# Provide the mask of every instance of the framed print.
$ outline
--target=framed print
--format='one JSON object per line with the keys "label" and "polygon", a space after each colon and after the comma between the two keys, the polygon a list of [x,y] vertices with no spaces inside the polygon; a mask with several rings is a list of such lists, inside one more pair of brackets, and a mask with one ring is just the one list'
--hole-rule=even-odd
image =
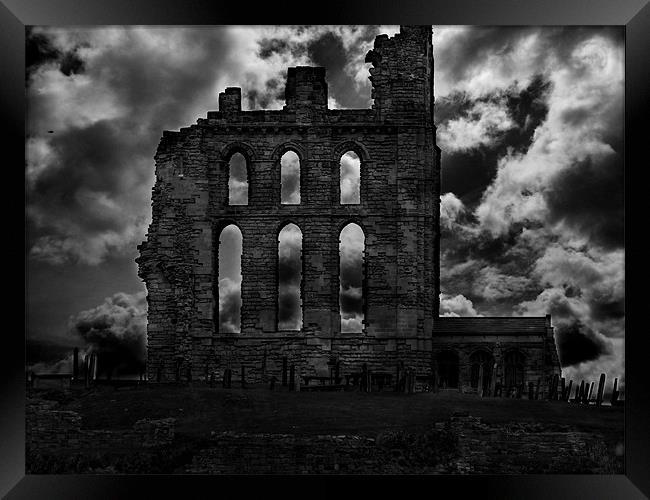
{"label": "framed print", "polygon": [[624,279],[636,198],[647,109],[649,7],[644,1],[592,2],[587,11],[577,2],[486,2],[329,5],[320,19],[298,7],[219,5],[202,2],[2,2],[4,138],[15,154],[7,163],[12,174],[25,158],[25,337],[8,330],[3,437],[2,493],[9,498],[133,496],[135,490],[175,495],[201,488],[203,497],[227,487],[241,492],[258,484],[288,495],[296,481],[319,482],[325,495],[339,491],[330,474],[402,490],[414,476],[423,488],[494,498],[642,498],[650,494],[643,329],[635,326],[639,297]]}

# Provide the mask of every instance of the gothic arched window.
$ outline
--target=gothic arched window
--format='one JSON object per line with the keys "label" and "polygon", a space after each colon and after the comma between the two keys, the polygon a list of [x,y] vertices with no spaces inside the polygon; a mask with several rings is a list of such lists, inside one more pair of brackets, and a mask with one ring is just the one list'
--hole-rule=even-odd
{"label": "gothic arched window", "polygon": [[242,235],[240,229],[233,223],[223,228],[220,233],[217,253],[218,269],[216,293],[218,297],[215,314],[216,326],[216,331],[220,333],[239,333],[241,329],[241,309],[242,305],[241,292],[241,284],[242,280],[241,269]]}
{"label": "gothic arched window", "polygon": [[278,235],[278,330],[302,330],[302,304],[301,300],[302,278],[302,232],[296,224],[289,223],[282,228]]}
{"label": "gothic arched window", "polygon": [[340,204],[358,204],[361,202],[360,197],[360,181],[361,183],[360,172],[361,164],[359,156],[354,151],[348,151],[341,156],[340,163]]}
{"label": "gothic arched window", "polygon": [[364,289],[364,260],[365,236],[361,227],[354,223],[349,223],[340,231],[339,248],[339,257],[340,261],[339,274],[340,283],[339,290],[339,302],[341,321],[341,332],[362,332],[363,328],[365,304]]}
{"label": "gothic arched window", "polygon": [[240,153],[236,151],[230,158],[228,166],[229,178],[228,187],[229,185],[228,205],[248,205],[248,192],[249,188],[248,175],[248,166],[246,158]]}
{"label": "gothic arched window", "polygon": [[301,204],[301,195],[300,160],[297,154],[291,150],[287,150],[282,156],[280,161],[281,169],[281,204]]}
{"label": "gothic arched window", "polygon": [[491,354],[482,350],[480,350],[471,354],[470,359],[471,372],[470,383],[471,387],[479,389],[479,381],[482,377],[483,384],[482,388],[484,392],[487,391],[490,386],[494,361],[494,359]]}

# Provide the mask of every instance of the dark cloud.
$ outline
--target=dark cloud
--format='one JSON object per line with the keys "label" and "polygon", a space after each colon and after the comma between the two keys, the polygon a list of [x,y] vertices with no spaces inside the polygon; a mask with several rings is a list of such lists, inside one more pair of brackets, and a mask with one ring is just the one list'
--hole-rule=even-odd
{"label": "dark cloud", "polygon": [[[223,30],[180,30],[174,33],[179,52],[190,53],[197,66],[192,66],[154,47],[152,37],[162,34],[154,29],[146,33],[136,29],[108,30],[107,38],[114,44],[110,49],[99,43],[103,29],[86,29],[74,35],[83,42],[63,42],[60,38],[70,32],[58,30],[34,32],[31,84],[28,88],[28,210],[32,256],[56,263],[79,260],[91,263],[101,262],[108,254],[134,247],[144,236],[145,222],[150,213],[149,195],[153,179],[153,155],[162,130],[179,128],[195,121],[198,114],[193,108],[199,100],[204,111],[217,96],[211,97],[219,56],[228,48]],[[47,63],[55,60],[60,62],[60,78],[49,72]],[[91,45],[94,50],[82,52],[76,48]],[[82,70],[84,80],[72,78]],[[200,67],[213,69],[196,71]]]}
{"label": "dark cloud", "polygon": [[[454,269],[454,265],[473,262],[477,262],[476,271],[480,271],[484,267],[488,265],[497,266],[503,273],[515,276],[529,276],[533,269],[536,261],[543,253],[545,248],[527,245],[525,239],[521,239],[524,231],[539,228],[541,224],[532,222],[528,224],[520,223],[511,225],[505,234],[495,237],[484,231],[478,231],[470,233],[464,233],[456,227],[442,227],[441,238],[444,243],[442,254],[445,265],[442,270],[443,274]],[[472,283],[475,278],[468,274],[464,276],[468,283]],[[468,225],[473,224],[472,218],[468,218]]]}
{"label": "dark cloud", "polygon": [[590,301],[591,311],[593,319],[599,321],[614,319],[623,319],[625,316],[625,301],[622,296],[619,300],[598,302],[600,301]]}
{"label": "dark cloud", "polygon": [[29,26],[26,29],[26,52],[25,56],[27,79],[32,74],[35,69],[44,64],[49,63],[58,62],[60,72],[67,76],[83,72],[84,68],[83,60],[79,57],[75,49],[64,52],[54,47],[49,38],[41,33],[34,33],[33,27]]}
{"label": "dark cloud", "polygon": [[563,367],[574,365],[583,362],[595,360],[604,355],[611,354],[611,346],[603,337],[596,334],[590,329],[578,321],[560,325],[555,327],[555,336],[560,362]]}
{"label": "dark cloud", "polygon": [[515,150],[523,150],[528,148],[532,142],[535,129],[546,119],[548,112],[547,98],[552,84],[544,75],[538,74],[527,87],[520,92],[516,92],[512,89],[506,92],[506,102],[508,113],[513,119],[517,126],[505,132],[501,146],[505,145]]}
{"label": "dark cloud", "polygon": [[436,99],[438,138],[442,151],[442,190],[444,215],[441,239],[441,286],[447,297],[459,296],[459,310],[494,315],[552,315],[563,367],[569,376],[604,371],[620,375],[623,368],[622,337],[624,333],[623,235],[622,132],[622,30],[567,28],[515,28],[496,31],[492,28],[460,29],[446,36],[443,55],[437,54],[437,69],[444,73],[440,81],[447,94]]}
{"label": "dark cloud", "polygon": [[[621,26],[567,26],[563,27],[552,27],[538,28],[541,46],[537,56],[539,60],[536,64],[544,64],[544,59],[548,53],[553,53],[557,58],[559,63],[569,65],[575,48],[581,43],[596,36],[602,37],[610,41],[619,46],[622,46],[624,42],[624,28]],[[578,78],[584,75],[585,67],[573,68],[577,71],[575,75]]]}
{"label": "dark cloud", "polygon": [[[124,171],[138,154],[139,145],[131,139],[126,138],[115,124],[109,121],[100,121],[87,127],[74,127],[53,137],[51,143],[52,148],[59,158],[56,168],[46,169],[33,183],[29,198],[30,203],[51,214],[55,213],[62,219],[73,221],[85,230],[99,231],[121,228],[127,221],[114,218],[113,214],[90,211],[89,201],[82,193],[102,193],[112,199],[119,198],[124,188]],[[143,181],[146,175],[141,173],[138,180]]]}
{"label": "dark cloud", "polygon": [[300,290],[299,286],[282,286],[278,298],[278,327],[282,330],[296,330],[300,329],[302,321]]}
{"label": "dark cloud", "polygon": [[280,257],[278,271],[280,285],[295,285],[300,283],[302,271],[302,263],[300,259],[300,247],[296,248],[297,252],[292,252],[291,257]]}
{"label": "dark cloud", "polygon": [[[109,87],[118,91],[123,104],[135,113],[133,125],[140,123],[137,113],[143,111],[147,121],[159,135],[160,129],[166,129],[171,125],[175,128],[180,119],[184,126],[195,121],[196,117],[188,114],[188,102],[211,91],[218,71],[225,72],[230,70],[230,65],[221,59],[228,52],[229,44],[225,31],[220,29],[210,30],[184,29],[177,37],[179,51],[191,53],[194,63],[190,65],[177,60],[164,51],[152,51],[147,42],[143,43],[140,34],[130,30],[124,30],[121,35],[126,38],[119,50],[106,51],[92,62],[94,66],[101,69],[101,78]],[[204,109],[216,100],[216,94],[211,100],[202,103]]]}
{"label": "dark cloud", "polygon": [[[151,165],[151,161],[142,159],[143,151],[137,136],[125,136],[116,124],[110,121],[99,121],[87,127],[73,127],[56,135],[51,139],[50,148],[57,158],[56,163],[45,169],[33,180],[27,193],[28,209],[28,248],[37,255],[45,255],[46,260],[59,257],[74,262],[80,259],[89,262],[95,262],[112,250],[120,252],[123,246],[139,236],[133,230],[144,226],[145,216],[141,215],[143,202],[141,198],[147,191],[147,181],[151,174],[144,169],[130,168],[141,161]],[[72,245],[74,250],[61,252],[47,247],[54,241],[63,246]],[[128,195],[139,191],[139,196]]]}
{"label": "dark cloud", "polygon": [[241,316],[241,300],[240,283],[227,278],[221,278],[219,282],[219,309],[218,313],[219,327],[219,332],[235,333],[240,332]]}
{"label": "dark cloud", "polygon": [[285,89],[284,85],[281,85],[279,79],[275,78],[271,78],[264,83],[264,86],[258,89],[253,86],[245,86],[244,97],[247,101],[249,110],[262,109],[266,109],[275,101],[284,101],[285,95]]}
{"label": "dark cloud", "polygon": [[[624,31],[622,27],[588,26],[542,27],[494,26],[476,26],[456,34],[452,43],[444,45],[444,54],[438,52],[436,58],[436,70],[444,74],[446,80],[452,82],[470,79],[474,72],[492,58],[507,62],[522,46],[526,38],[536,37],[536,48],[527,53],[528,62],[532,67],[549,68],[548,56],[552,54],[560,64],[566,65],[570,63],[575,47],[584,41],[597,36],[602,36],[619,46],[623,44]],[[434,29],[434,51],[436,37]],[[515,70],[512,75],[517,75]]]}
{"label": "dark cloud", "polygon": [[345,48],[340,36],[332,32],[327,32],[307,46],[309,56],[315,65],[322,66],[326,68],[329,95],[335,99],[343,108],[365,108],[368,104],[368,95],[357,93],[354,77],[345,70],[351,55]]}
{"label": "dark cloud", "polygon": [[50,40],[46,35],[33,32],[33,28],[29,26],[26,29],[25,63],[28,77],[34,69],[43,64],[57,60],[60,56],[60,51],[53,46]]}
{"label": "dark cloud", "polygon": [[447,47],[443,58],[439,54],[436,58],[437,69],[445,73],[445,77],[451,81],[465,79],[474,67],[484,63],[488,56],[496,54],[505,57],[515,49],[522,38],[538,29],[533,27],[510,27],[506,26],[490,27],[483,27],[475,26],[455,37],[454,42]]}
{"label": "dark cloud", "polygon": [[588,157],[569,168],[560,172],[552,179],[552,183],[544,193],[550,210],[550,220],[554,222],[563,221],[570,227],[588,237],[590,241],[606,248],[622,248],[624,244],[624,178],[623,161],[620,155],[612,153],[602,158]]}
{"label": "dark cloud", "polygon": [[275,54],[280,54],[290,53],[294,58],[298,58],[306,52],[304,45],[298,44],[290,44],[288,40],[284,38],[264,38],[258,42],[259,48],[258,55],[263,59],[267,59],[271,57]]}
{"label": "dark cloud", "polygon": [[358,315],[360,316],[362,312],[362,307],[363,301],[360,289],[355,287],[342,285],[340,291],[340,299],[339,301],[342,317],[347,318],[354,317]]}
{"label": "dark cloud", "polygon": [[363,278],[362,258],[361,255],[342,260],[340,266],[340,279],[343,287],[355,287],[357,288],[361,286]]}
{"label": "dark cloud", "polygon": [[74,52],[68,52],[63,55],[60,64],[60,70],[64,75],[69,76],[73,74],[78,74],[83,72],[84,68],[84,63],[82,59]]}
{"label": "dark cloud", "polygon": [[129,374],[137,374],[143,369],[146,358],[146,308],[147,304],[144,292],[133,295],[122,293],[118,293],[106,299],[104,303],[92,309],[84,311],[71,318],[69,323],[71,332],[84,340],[91,352],[95,352],[99,356],[98,369],[98,374],[112,375]]}
{"label": "dark cloud", "polygon": [[478,122],[481,118],[477,111],[485,109],[480,105],[490,105],[505,112],[508,118],[512,120],[512,125],[504,130],[488,130],[491,137],[489,142],[478,143],[467,149],[446,148],[443,142],[441,160],[442,170],[441,179],[443,192],[452,191],[469,206],[475,206],[480,200],[485,189],[493,180],[497,171],[497,161],[509,151],[525,151],[532,142],[535,129],[544,121],[548,112],[547,95],[551,85],[542,75],[537,75],[527,87],[520,91],[514,86],[485,95],[477,99],[473,99],[465,92],[455,92],[436,101],[436,123],[442,133],[451,122],[461,119]]}
{"label": "dark cloud", "polygon": [[[622,274],[606,269],[607,256],[595,258],[578,279],[557,278],[577,267],[571,259],[555,259],[537,276],[532,272],[547,248],[577,236],[588,237],[587,245],[606,250],[622,248],[622,166],[622,106],[611,106],[617,91],[601,93],[601,87],[615,89],[617,54],[603,44],[574,56],[583,43],[603,38],[623,47],[623,28],[577,27],[540,28],[473,27],[438,34],[451,42],[434,42],[436,78],[441,77],[446,95],[436,95],[436,120],[440,137],[454,122],[459,127],[455,147],[443,147],[442,188],[460,198],[466,209],[451,212],[451,222],[442,231],[442,285],[445,290],[447,312],[461,314],[512,314],[518,303],[530,302],[529,314],[553,313],[554,319],[580,318],[581,326],[563,328],[563,363],[606,353],[597,324],[611,325],[620,337],[624,328],[623,292],[616,291]],[[343,107],[368,107],[370,88],[363,56],[378,31],[376,27],[283,27],[260,35],[262,28],[236,33],[223,29],[108,29],[29,29],[27,38],[28,96],[28,233],[33,254],[63,264],[62,254],[94,265],[123,248],[131,249],[143,238],[150,205],[154,153],[162,130],[187,126],[216,106],[217,92],[230,85],[242,86],[245,109],[282,105],[286,66],[308,63],[326,66],[330,96]],[[514,210],[541,193],[551,218],[524,215],[511,216],[502,232],[491,234],[473,209],[484,201],[487,187],[499,183],[513,190],[495,191],[494,200],[511,194],[516,203],[503,211]],[[358,261],[346,254],[341,265],[343,323],[358,324],[361,318],[361,273]],[[220,299],[222,330],[238,331],[241,304],[238,277],[228,275]],[[525,165],[515,162],[534,149],[536,129],[549,144],[568,136],[553,159],[541,146]],[[595,143],[609,145],[616,154],[596,156],[587,146],[567,152],[573,144],[581,145],[588,136],[573,131],[596,130]],[[296,294],[280,293],[281,319],[296,319]],[[543,188],[537,191],[517,175],[539,168]],[[513,162],[512,175],[497,180],[499,160]],[[259,37],[257,52],[236,46],[237,40]],[[296,267],[280,263],[292,287],[296,282]],[[608,62],[607,80],[593,69],[601,60]],[[101,332],[115,328],[97,318],[92,327]],[[591,158],[564,168],[563,157]],[[225,259],[233,274],[240,273],[233,259]],[[558,300],[553,303],[544,292],[557,290]],[[464,132],[477,133],[475,141]],[[501,209],[497,202],[490,215]]]}

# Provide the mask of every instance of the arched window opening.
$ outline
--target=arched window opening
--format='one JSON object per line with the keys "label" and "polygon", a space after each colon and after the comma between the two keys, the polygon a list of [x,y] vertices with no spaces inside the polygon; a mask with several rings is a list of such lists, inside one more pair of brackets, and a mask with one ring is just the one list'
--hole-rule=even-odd
{"label": "arched window opening", "polygon": [[289,150],[283,154],[280,161],[281,167],[281,204],[300,204],[301,200],[300,189],[300,161],[298,155],[293,151]]}
{"label": "arched window opening", "polygon": [[229,199],[229,205],[248,205],[248,173],[247,162],[245,158],[242,154],[237,152],[232,155],[229,162]]}
{"label": "arched window opening", "polygon": [[241,284],[242,280],[241,269],[242,235],[238,227],[231,223],[222,230],[219,237],[218,258],[218,311],[215,315],[217,331],[221,333],[239,333],[241,329],[241,308],[242,304],[241,293]]}
{"label": "arched window opening", "polygon": [[509,389],[524,384],[524,371],[525,359],[523,354],[517,350],[512,350],[507,352],[504,358],[504,363],[505,387]]}
{"label": "arched window opening", "polygon": [[444,389],[449,388],[458,388],[459,372],[459,361],[457,353],[453,351],[442,351],[437,355],[438,373],[438,383],[440,387]]}
{"label": "arched window opening", "polygon": [[363,331],[364,313],[364,265],[365,236],[360,226],[354,223],[349,223],[341,230],[339,242],[340,274],[339,300],[341,323],[341,332],[350,333],[359,333]]}
{"label": "arched window opening", "polygon": [[340,204],[360,204],[360,160],[357,154],[352,151],[348,151],[340,158]]}
{"label": "arched window opening", "polygon": [[488,391],[491,383],[492,372],[494,361],[492,355],[485,351],[477,351],[470,356],[471,373],[470,382],[471,387],[474,388],[479,389],[479,384],[482,382],[481,388],[484,393]]}
{"label": "arched window opening", "polygon": [[302,330],[302,307],[301,294],[302,272],[302,233],[297,225],[290,223],[283,227],[278,236],[278,330]]}

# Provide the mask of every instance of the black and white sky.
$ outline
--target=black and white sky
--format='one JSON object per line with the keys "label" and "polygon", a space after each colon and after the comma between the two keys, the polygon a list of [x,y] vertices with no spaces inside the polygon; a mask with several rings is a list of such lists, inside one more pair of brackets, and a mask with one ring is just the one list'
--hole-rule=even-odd
{"label": "black and white sky", "polygon": [[[437,142],[442,151],[441,315],[553,315],[564,376],[596,378],[601,372],[624,380],[624,292],[623,129],[624,33],[621,27],[497,27],[433,26]],[[284,103],[284,82],[288,66],[313,65],[326,66],[330,108],[366,108],[371,105],[368,66],[363,60],[378,33],[395,34],[399,26],[233,27],[33,27],[27,34],[27,112],[26,165],[28,260],[27,338],[28,362],[43,367],[68,356],[70,346],[100,347],[126,353],[124,363],[134,363],[145,355],[146,293],[133,261],[151,218],[151,191],[154,181],[153,155],[163,130],[178,130],[217,108],[217,94],[229,85],[242,87],[244,109],[280,109]],[[237,292],[236,259],[221,267],[232,292]],[[288,240],[299,243],[299,233],[288,227]],[[343,321],[358,321],[353,314],[346,314]],[[348,239],[359,248],[359,236]],[[286,322],[297,320],[289,312]]]}

